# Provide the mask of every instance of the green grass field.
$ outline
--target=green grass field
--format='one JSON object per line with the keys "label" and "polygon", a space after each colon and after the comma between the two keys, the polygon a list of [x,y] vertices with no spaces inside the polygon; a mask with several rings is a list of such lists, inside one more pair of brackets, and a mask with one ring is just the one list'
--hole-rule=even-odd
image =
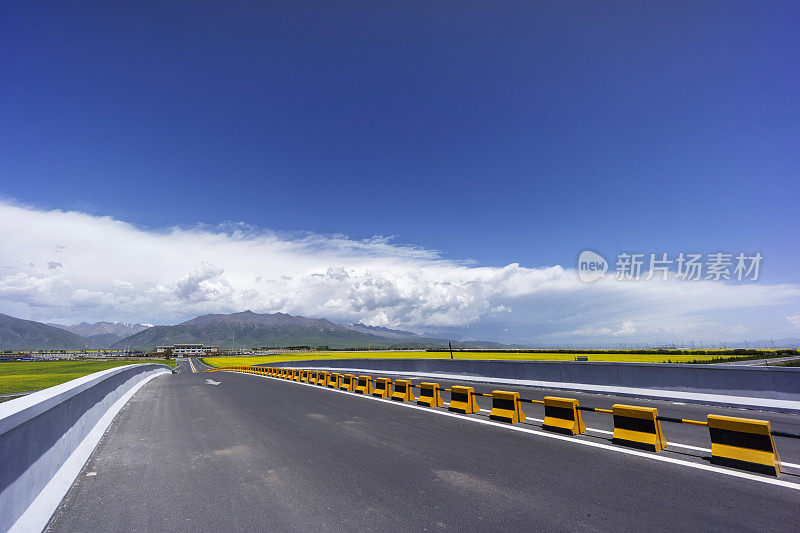
{"label": "green grass field", "polygon": [[[450,352],[325,352],[297,355],[290,354],[267,356],[221,357],[207,357],[202,359],[206,364],[217,367],[228,366],[244,366],[285,361],[295,361],[310,360],[322,358],[338,359],[355,358],[409,358],[450,359]],[[658,363],[667,362],[684,362],[696,360],[710,360],[717,356],[711,355],[683,354],[677,355],[617,353],[608,354],[587,354],[588,361],[633,362]],[[489,360],[531,360],[572,361],[576,355],[587,355],[585,354],[523,353],[479,352],[454,352],[454,359]]]}
{"label": "green grass field", "polygon": [[52,361],[14,362],[0,362],[0,394],[40,390],[49,387],[96,372],[115,367],[136,363],[148,362],[166,364],[174,368],[175,360],[154,359],[150,360],[137,359],[135,360],[106,360],[80,361],[74,360]]}

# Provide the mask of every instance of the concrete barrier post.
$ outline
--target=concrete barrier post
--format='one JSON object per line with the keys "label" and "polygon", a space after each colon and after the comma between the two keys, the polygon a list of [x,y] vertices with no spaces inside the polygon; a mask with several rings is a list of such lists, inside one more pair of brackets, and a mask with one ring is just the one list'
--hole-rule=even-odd
{"label": "concrete barrier post", "polygon": [[451,393],[450,403],[448,407],[448,411],[458,412],[464,414],[470,414],[480,412],[480,410],[477,404],[475,392],[473,387],[459,386],[452,386]]}
{"label": "concrete barrier post", "polygon": [[354,391],[355,386],[356,376],[352,374],[346,374],[342,376],[340,387],[341,390],[350,391]]}
{"label": "concrete barrier post", "polygon": [[655,452],[659,452],[668,445],[663,434],[658,416],[657,408],[640,407],[621,404],[614,404],[612,407],[614,423],[614,432],[611,440],[616,444],[624,445]]}
{"label": "concrete barrier post", "polygon": [[490,413],[490,419],[496,420],[509,423],[517,423],[526,420],[525,415],[521,408],[519,398],[520,396],[518,392],[500,391],[497,390],[492,392],[492,409]]}
{"label": "concrete barrier post", "polygon": [[711,463],[777,476],[781,473],[781,462],[771,434],[771,427],[769,421],[714,415],[708,415],[707,419],[712,445]]}
{"label": "concrete barrier post", "polygon": [[391,380],[388,378],[376,378],[375,383],[374,389],[372,395],[376,397],[387,398],[390,394],[390,388]]}
{"label": "concrete barrier post", "polygon": [[552,431],[572,435],[583,434],[587,430],[578,409],[579,403],[577,399],[554,397],[548,396],[544,398],[545,416],[543,423],[543,428]]}
{"label": "concrete barrier post", "polygon": [[410,380],[405,380],[399,379],[395,381],[394,387],[394,391],[391,396],[392,400],[405,402],[408,401],[414,401],[415,399],[412,388],[413,384]]}
{"label": "concrete barrier post", "polygon": [[339,388],[340,384],[341,374],[337,373],[331,373],[329,377],[329,378],[327,386],[330,388]]}
{"label": "concrete barrier post", "polygon": [[354,392],[361,394],[367,395],[372,394],[373,390],[372,380],[371,376],[362,375],[358,376]]}
{"label": "concrete barrier post", "polygon": [[422,382],[424,383],[420,383],[420,393],[416,403],[419,405],[424,405],[430,407],[440,407],[444,405],[444,403],[441,397],[440,385],[437,383]]}

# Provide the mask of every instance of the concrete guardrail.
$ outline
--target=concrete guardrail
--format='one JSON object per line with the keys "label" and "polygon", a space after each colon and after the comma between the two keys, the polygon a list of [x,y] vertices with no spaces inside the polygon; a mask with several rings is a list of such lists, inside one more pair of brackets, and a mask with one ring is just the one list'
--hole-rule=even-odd
{"label": "concrete guardrail", "polygon": [[173,372],[165,365],[148,363],[122,366],[95,373],[0,404],[0,519],[0,531],[39,531],[44,528],[114,417],[136,391],[152,378]]}
{"label": "concrete guardrail", "polygon": [[402,373],[470,378],[484,378],[488,382],[515,384],[626,395],[701,401],[705,402],[793,410],[800,407],[800,369],[776,367],[745,367],[714,365],[552,361],[456,360],[442,359],[318,359],[314,360],[279,362],[271,364],[285,367],[346,370],[357,369],[366,372]]}

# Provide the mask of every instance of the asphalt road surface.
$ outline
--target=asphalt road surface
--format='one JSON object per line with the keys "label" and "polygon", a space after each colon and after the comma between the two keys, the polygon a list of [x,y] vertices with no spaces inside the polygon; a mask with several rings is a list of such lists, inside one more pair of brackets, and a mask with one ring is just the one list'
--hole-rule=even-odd
{"label": "asphalt road surface", "polygon": [[227,372],[194,373],[184,361],[178,374],[156,378],[143,387],[118,415],[47,527],[52,531],[364,531],[533,530],[556,531],[592,530],[705,531],[800,531],[800,475],[783,473],[775,485],[762,475],[731,476],[688,450],[661,452],[658,457],[609,445],[608,435],[569,437],[545,435],[535,423],[502,427],[489,422],[485,416],[461,417],[432,410],[265,377]]}
{"label": "asphalt road surface", "polygon": [[773,358],[753,360],[735,361],[720,363],[714,363],[718,365],[737,366],[755,366],[771,364],[782,362],[793,361],[799,359],[797,356],[789,356],[791,357]]}
{"label": "asphalt road surface", "polygon": [[[629,404],[648,407],[657,407],[660,416],[704,421],[709,414],[767,420],[771,422],[772,430],[800,435],[800,416],[794,413],[769,411],[639,398],[609,394],[585,393],[572,390],[561,390],[480,383],[438,379],[425,379],[420,377],[369,373],[373,377],[387,377],[393,379],[409,379],[416,385],[424,381],[438,382],[442,388],[450,388],[453,384],[471,386],[479,393],[490,393],[494,390],[519,392],[521,398],[541,400],[546,396],[558,396],[578,399],[581,406],[596,407],[610,409],[613,404]],[[703,427],[663,422],[662,429],[674,452],[691,452],[696,448],[710,449],[709,431]],[[800,439],[775,437],[776,446],[783,461],[791,465],[785,470],[800,474]],[[582,411],[582,416],[587,426],[587,431],[593,435],[608,437],[613,431],[613,418],[610,414]],[[542,427],[540,423],[544,416],[544,408],[540,405],[526,403],[522,406],[532,426]],[[487,420],[492,400],[487,397],[478,397],[477,402],[483,411],[481,416]],[[449,392],[442,392],[443,401],[449,402]],[[419,391],[415,389],[416,396]]]}

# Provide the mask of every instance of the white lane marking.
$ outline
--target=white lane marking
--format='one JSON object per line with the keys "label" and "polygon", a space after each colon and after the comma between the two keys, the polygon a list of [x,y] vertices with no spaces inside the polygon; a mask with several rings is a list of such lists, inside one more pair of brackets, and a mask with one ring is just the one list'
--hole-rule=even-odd
{"label": "white lane marking", "polygon": [[[356,395],[346,391],[301,382],[291,381],[293,383],[330,391],[382,402],[402,407],[420,410],[428,413],[456,418],[509,430],[522,432],[575,444],[603,449],[630,456],[637,456],[687,467],[755,481],[800,491],[800,484],[734,470],[730,470],[715,466],[692,462],[676,458],[661,456],[643,451],[590,441],[577,439],[573,437],[512,425],[506,424],[445,411],[438,410],[383,398],[363,395]],[[285,382],[289,380],[251,373],[226,370],[225,371]],[[527,420],[539,420],[530,418]]]}
{"label": "white lane marking", "polygon": [[206,383],[212,385],[218,385],[222,383],[218,381],[214,381],[213,379],[206,379]]}
{"label": "white lane marking", "polygon": [[213,368],[209,366],[202,362],[198,359],[196,368],[199,368],[198,372],[201,372],[206,369]]}
{"label": "white lane marking", "polygon": [[189,362],[192,372],[193,373],[197,373],[197,371],[193,363],[191,358],[189,358]]}

